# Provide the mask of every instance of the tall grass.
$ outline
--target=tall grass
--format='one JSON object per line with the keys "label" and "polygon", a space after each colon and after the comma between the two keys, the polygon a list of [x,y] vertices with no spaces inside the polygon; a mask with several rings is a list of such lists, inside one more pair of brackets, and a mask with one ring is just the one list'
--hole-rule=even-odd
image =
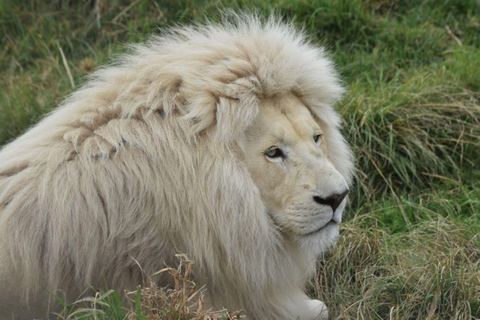
{"label": "tall grass", "polygon": [[[311,0],[242,0],[188,0],[170,1],[148,0],[44,1],[2,0],[0,7],[0,146],[21,134],[83,82],[83,77],[124,50],[124,43],[141,41],[166,27],[191,21],[219,20],[218,9],[253,9],[264,15],[273,10],[304,29],[314,41],[327,47],[338,66],[348,92],[338,106],[345,119],[344,133],[354,149],[357,163],[357,178],[339,245],[320,263],[318,275],[310,289],[311,295],[319,297],[326,302],[334,319],[480,319],[480,242],[480,183],[480,5],[477,0]],[[78,305],[67,306],[70,319],[105,319],[142,318],[152,308],[169,312],[167,304],[162,307],[149,305],[145,297],[161,290],[153,285],[134,294],[131,308],[124,309],[120,302],[123,293],[108,291]],[[195,319],[193,308],[175,318]]]}

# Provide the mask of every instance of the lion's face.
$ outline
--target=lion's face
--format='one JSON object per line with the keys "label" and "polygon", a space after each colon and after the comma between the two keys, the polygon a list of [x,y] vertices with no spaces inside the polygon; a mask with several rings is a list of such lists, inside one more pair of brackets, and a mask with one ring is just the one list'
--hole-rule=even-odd
{"label": "lion's face", "polygon": [[263,201],[270,216],[283,233],[298,238],[310,239],[317,236],[328,237],[338,233],[338,225],[341,221],[348,191],[348,187],[346,181],[329,160],[326,142],[319,124],[314,118],[308,108],[293,95],[289,95],[272,99],[263,100],[260,112],[253,125],[248,129],[245,150],[245,161],[254,181],[259,188]]}

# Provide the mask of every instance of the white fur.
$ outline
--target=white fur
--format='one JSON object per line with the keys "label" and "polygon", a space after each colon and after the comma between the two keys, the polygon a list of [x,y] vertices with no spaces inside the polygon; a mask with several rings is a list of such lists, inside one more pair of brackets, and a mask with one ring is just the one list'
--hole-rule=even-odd
{"label": "white fur", "polygon": [[[262,99],[289,92],[300,98],[321,122],[331,161],[346,181],[351,183],[352,161],[350,152],[339,130],[340,118],[331,106],[343,93],[334,68],[321,49],[309,44],[304,35],[273,19],[263,23],[255,17],[244,17],[220,26],[212,25],[180,28],[153,38],[145,45],[135,45],[134,51],[114,65],[98,70],[86,84],[36,126],[0,151],[0,319],[40,316],[48,310],[45,289],[51,292],[63,292],[70,298],[76,298],[88,284],[116,289],[133,288],[142,282],[141,266],[147,276],[169,264],[175,264],[174,253],[186,253],[196,262],[195,279],[198,284],[205,284],[214,305],[243,310],[253,319],[312,319],[318,316],[318,303],[310,301],[302,291],[304,283],[314,268],[314,261],[282,236],[267,215],[259,191],[239,154],[239,144],[258,112]],[[329,246],[320,238],[308,241],[303,246]],[[28,298],[30,309],[25,308]]]}

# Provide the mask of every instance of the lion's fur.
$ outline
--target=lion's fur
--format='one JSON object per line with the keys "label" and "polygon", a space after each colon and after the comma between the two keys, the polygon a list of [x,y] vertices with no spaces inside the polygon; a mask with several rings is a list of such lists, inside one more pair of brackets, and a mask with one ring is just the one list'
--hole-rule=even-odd
{"label": "lion's fur", "polygon": [[[340,119],[331,105],[341,96],[342,90],[334,68],[321,49],[309,43],[303,34],[273,19],[263,23],[256,17],[244,17],[226,24],[178,28],[152,39],[145,45],[138,45],[114,65],[98,70],[84,86],[32,129],[2,149],[0,153],[0,226],[5,248],[0,261],[11,262],[21,282],[17,286],[32,296],[46,288],[51,291],[60,290],[76,296],[88,283],[98,287],[133,288],[141,282],[140,266],[148,276],[171,262],[175,253],[186,252],[196,263],[196,282],[206,285],[213,301],[229,308],[244,308],[254,319],[293,318],[302,313],[299,292],[314,266],[314,259],[287,244],[270,221],[256,187],[242,161],[242,134],[257,115],[260,99],[291,91],[303,101],[322,124],[332,162],[347,181],[351,182],[352,164],[350,152],[339,131]],[[0,295],[6,294],[0,283]]]}

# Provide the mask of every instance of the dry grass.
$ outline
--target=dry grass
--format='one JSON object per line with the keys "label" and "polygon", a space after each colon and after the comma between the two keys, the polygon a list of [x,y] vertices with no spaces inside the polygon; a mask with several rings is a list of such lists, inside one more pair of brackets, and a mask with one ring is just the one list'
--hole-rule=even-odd
{"label": "dry grass", "polygon": [[343,226],[343,236],[339,244],[319,266],[316,288],[320,299],[327,300],[334,319],[480,319],[480,235],[462,225],[458,225],[441,216],[418,224],[414,231],[407,233],[387,234],[373,216],[369,214],[355,217]]}
{"label": "dry grass", "polygon": [[[217,311],[206,308],[205,303],[204,294],[205,288],[197,288],[193,280],[191,279],[194,263],[184,255],[177,255],[180,261],[177,268],[167,267],[157,272],[156,274],[168,272],[174,281],[174,286],[171,288],[164,288],[160,287],[153,281],[149,281],[149,285],[145,285],[135,292],[131,292],[126,295],[135,297],[134,302],[141,300],[141,310],[147,320],[176,320],[180,319],[189,320],[227,320],[240,319],[241,312],[228,312],[224,310]],[[128,319],[135,320],[138,318],[138,308],[135,312],[131,311],[128,314]]]}

